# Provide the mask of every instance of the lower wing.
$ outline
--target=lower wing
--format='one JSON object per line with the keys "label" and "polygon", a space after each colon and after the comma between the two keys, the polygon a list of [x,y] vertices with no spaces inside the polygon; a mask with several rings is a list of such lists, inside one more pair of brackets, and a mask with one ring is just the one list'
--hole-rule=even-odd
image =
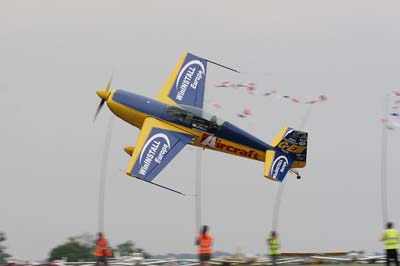
{"label": "lower wing", "polygon": [[136,177],[145,181],[150,182],[155,178],[178,153],[187,144],[193,140],[193,136],[184,131],[151,117],[147,117],[144,122],[135,147],[128,167],[126,173],[131,176]]}

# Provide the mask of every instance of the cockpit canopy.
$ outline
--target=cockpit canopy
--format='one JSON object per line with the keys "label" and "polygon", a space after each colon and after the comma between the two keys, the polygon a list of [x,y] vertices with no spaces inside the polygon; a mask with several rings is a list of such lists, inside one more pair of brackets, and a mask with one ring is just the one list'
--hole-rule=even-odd
{"label": "cockpit canopy", "polygon": [[221,126],[225,121],[201,109],[192,106],[182,105],[178,106],[170,106],[166,109],[169,116],[178,120],[182,122],[186,125],[198,130],[208,132],[214,134],[219,131]]}

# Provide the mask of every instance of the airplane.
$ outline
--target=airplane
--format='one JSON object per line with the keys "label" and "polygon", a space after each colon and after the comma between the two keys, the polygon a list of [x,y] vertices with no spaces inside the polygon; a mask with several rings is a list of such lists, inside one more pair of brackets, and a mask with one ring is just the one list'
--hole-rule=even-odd
{"label": "airplane", "polygon": [[300,258],[304,258],[303,264],[324,264],[331,263],[329,264],[335,263],[339,264],[348,263],[357,263],[363,264],[367,263],[369,264],[376,263],[382,263],[385,258],[385,255],[377,254],[371,255],[367,255],[362,251],[352,251],[348,252],[342,251],[337,251],[333,252],[284,252],[280,255],[284,257]]}
{"label": "airplane", "polygon": [[236,72],[238,71],[215,62],[185,52],[182,56],[158,94],[154,99],[118,89],[111,89],[111,78],[105,89],[95,91],[101,100],[94,117],[94,121],[105,103],[116,116],[141,130],[135,147],[128,146],[124,148],[131,158],[125,174],[183,195],[185,194],[152,181],[187,144],[263,162],[264,166],[264,176],[275,181],[283,181],[288,172],[295,174],[299,180],[300,176],[296,168],[305,168],[308,134],[288,127],[284,127],[270,145],[236,126],[209,113],[203,109],[207,64],[211,63]]}
{"label": "airplane", "polygon": [[373,263],[384,262],[384,261],[386,257],[385,255],[366,255],[362,252],[351,251],[349,252],[341,255],[327,254],[323,254],[310,256],[311,259],[320,261],[321,262],[326,263],[330,262],[331,263],[366,263],[370,264]]}
{"label": "airplane", "polygon": [[[212,258],[208,264],[215,265],[229,266],[244,265],[253,265],[257,266],[268,265],[272,265],[272,259],[263,257],[258,257],[250,256],[252,257],[233,258],[229,258],[225,257],[221,258]],[[280,258],[276,260],[276,264],[290,264],[294,263],[298,264],[303,262],[306,260],[302,258]],[[186,259],[181,261],[183,266],[195,266],[200,264],[199,259]]]}
{"label": "airplane", "polygon": [[135,266],[142,265],[140,266],[155,265],[163,265],[168,264],[173,265],[177,264],[178,260],[174,258],[162,259],[145,259],[143,253],[139,252],[135,252],[128,256],[120,256],[119,252],[115,252],[114,254],[114,258],[109,260],[109,264],[111,265],[124,266]]}

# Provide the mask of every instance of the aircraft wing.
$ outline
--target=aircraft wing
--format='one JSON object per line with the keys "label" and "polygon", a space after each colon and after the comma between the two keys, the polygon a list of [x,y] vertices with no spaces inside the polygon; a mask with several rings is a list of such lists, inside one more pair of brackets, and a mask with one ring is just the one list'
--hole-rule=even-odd
{"label": "aircraft wing", "polygon": [[203,106],[205,86],[207,66],[207,60],[201,58],[189,53],[184,53],[180,59],[176,66],[163,86],[156,99],[162,102],[173,105],[180,104],[202,108]]}
{"label": "aircraft wing", "polygon": [[141,130],[128,167],[126,172],[128,175],[142,179],[150,183],[157,175],[176,155],[185,145],[193,140],[193,136],[184,131],[151,117],[147,117],[144,122]]}

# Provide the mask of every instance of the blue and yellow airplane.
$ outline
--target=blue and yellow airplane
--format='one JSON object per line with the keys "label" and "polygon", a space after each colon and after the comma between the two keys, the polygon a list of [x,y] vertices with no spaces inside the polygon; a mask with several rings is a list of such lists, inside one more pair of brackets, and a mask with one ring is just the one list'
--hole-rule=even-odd
{"label": "blue and yellow airplane", "polygon": [[111,80],[105,89],[96,91],[101,100],[96,112],[95,119],[105,102],[111,111],[118,117],[141,130],[135,147],[128,147],[124,149],[131,157],[126,174],[160,186],[152,181],[168,163],[188,144],[264,162],[264,176],[275,181],[282,181],[289,170],[300,178],[295,168],[305,168],[308,134],[288,127],[283,128],[270,145],[228,122],[208,113],[203,109],[207,64],[213,62],[185,52],[155,99],[116,89],[110,90]]}

